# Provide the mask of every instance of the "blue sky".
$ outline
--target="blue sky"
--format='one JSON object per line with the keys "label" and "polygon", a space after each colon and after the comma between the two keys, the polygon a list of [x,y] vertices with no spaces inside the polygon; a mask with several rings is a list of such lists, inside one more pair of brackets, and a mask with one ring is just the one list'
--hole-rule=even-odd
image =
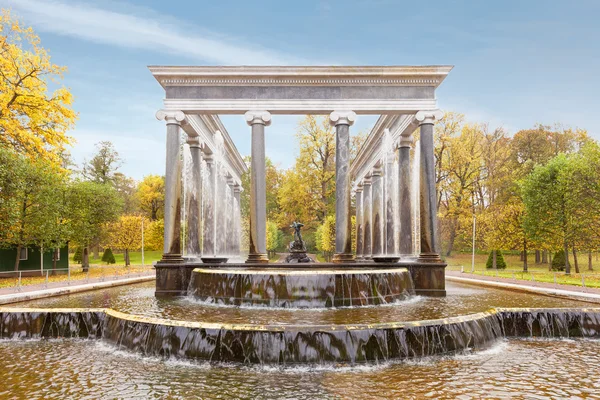
{"label": "blue sky", "polygon": [[[0,0],[0,7],[8,7],[37,31],[56,64],[69,66],[65,82],[76,97],[75,109],[81,114],[72,134],[77,141],[72,153],[77,163],[94,153],[94,142],[110,139],[126,161],[121,171],[137,179],[151,173],[164,174],[164,123],[155,120],[154,112],[161,107],[164,92],[147,69],[147,65],[326,64],[369,65],[413,65],[450,64],[456,66],[436,93],[441,108],[466,114],[469,120],[505,127],[511,133],[541,123],[586,128],[595,139],[600,139],[600,114],[596,97],[600,87],[600,28],[596,18],[600,13],[600,1],[394,1],[390,0],[252,1],[215,0],[205,1],[148,0],[110,1]],[[296,150],[294,135],[298,116],[275,116],[267,135],[267,155],[285,168],[292,164]],[[241,116],[227,116],[222,119],[241,153],[249,154],[250,131]],[[360,116],[353,130],[367,130],[377,118]]]}

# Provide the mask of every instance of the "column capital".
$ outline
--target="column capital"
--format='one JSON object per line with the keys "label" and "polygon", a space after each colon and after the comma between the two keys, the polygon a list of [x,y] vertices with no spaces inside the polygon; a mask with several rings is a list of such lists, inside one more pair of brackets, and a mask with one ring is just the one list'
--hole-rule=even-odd
{"label": "column capital", "polygon": [[202,149],[202,147],[203,143],[200,141],[200,137],[196,135],[197,136],[188,135],[187,138],[186,142],[190,147],[191,148],[197,148]]}
{"label": "column capital", "polygon": [[441,110],[437,109],[435,110],[423,110],[416,113],[415,117],[418,122],[419,120],[419,125],[428,124],[434,124],[435,120],[439,120],[443,117],[443,113]]}
{"label": "column capital", "polygon": [[248,125],[263,124],[261,125],[269,126],[271,123],[271,114],[267,111],[260,111],[252,110],[245,113],[245,119]]}
{"label": "column capital", "polygon": [[355,193],[361,193],[363,190],[363,185],[364,184],[360,183],[356,186],[355,191]]}
{"label": "column capital", "polygon": [[241,185],[236,183],[233,187],[233,192],[236,193],[241,193],[243,190]]}
{"label": "column capital", "polygon": [[372,176],[370,175],[363,177],[363,181],[362,183],[363,187],[366,186],[370,186],[372,183]]}
{"label": "column capital", "polygon": [[408,136],[400,136],[400,138],[398,144],[398,148],[411,148],[413,143],[413,138],[412,134]]}
{"label": "column capital", "polygon": [[373,166],[372,175],[374,177],[376,177],[382,176],[382,167],[378,165]]}
{"label": "column capital", "polygon": [[345,125],[352,126],[356,119],[356,113],[352,111],[348,110],[341,110],[339,111],[333,111],[330,115],[330,124],[333,126],[341,125]]}
{"label": "column capital", "polygon": [[185,115],[182,111],[166,110],[162,109],[157,111],[155,115],[158,120],[164,120],[168,124],[173,124],[180,125],[185,119]]}

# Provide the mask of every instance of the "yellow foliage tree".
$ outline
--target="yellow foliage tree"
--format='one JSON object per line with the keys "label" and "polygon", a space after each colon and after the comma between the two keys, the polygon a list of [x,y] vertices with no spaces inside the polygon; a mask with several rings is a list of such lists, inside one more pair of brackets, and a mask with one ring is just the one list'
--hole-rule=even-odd
{"label": "yellow foliage tree", "polygon": [[160,220],[152,221],[148,225],[144,224],[144,243],[145,249],[150,250],[163,250],[164,234],[164,219],[158,219]]}
{"label": "yellow foliage tree", "polygon": [[125,254],[124,258],[126,267],[130,265],[129,250],[141,250],[142,236],[142,220],[145,219],[144,223],[147,224],[147,220],[143,217],[134,215],[122,215],[118,221],[107,224],[106,231],[107,229],[108,246],[115,249],[125,250]]}
{"label": "yellow foliage tree", "polygon": [[148,175],[139,183],[136,194],[139,204],[140,209],[154,222],[163,216],[161,215],[164,204],[164,177],[157,175]]}
{"label": "yellow foliage tree", "polygon": [[67,88],[61,87],[48,95],[48,83],[59,84],[67,68],[53,64],[48,53],[40,44],[40,40],[31,27],[24,27],[17,19],[13,18],[8,10],[3,9],[0,15],[0,145],[11,148],[32,158],[42,157],[60,165],[61,155],[65,153],[65,147],[73,141],[66,133],[69,129],[73,128],[77,115],[72,109],[73,96]]}

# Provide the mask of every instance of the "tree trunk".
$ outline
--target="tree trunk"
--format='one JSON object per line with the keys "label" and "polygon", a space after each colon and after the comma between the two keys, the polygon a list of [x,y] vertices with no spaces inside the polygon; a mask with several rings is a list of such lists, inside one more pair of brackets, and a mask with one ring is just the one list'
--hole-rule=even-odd
{"label": "tree trunk", "polygon": [[543,250],[542,253],[542,264],[547,264],[548,262],[548,252],[547,250]]}
{"label": "tree trunk", "polygon": [[493,265],[492,263],[493,269],[497,269],[497,252],[498,251],[494,250],[492,252],[492,257]]}
{"label": "tree trunk", "polygon": [[82,269],[84,273],[87,273],[89,269],[89,253],[88,246],[85,246],[83,249],[82,260]]}
{"label": "tree trunk", "polygon": [[570,266],[569,259],[568,246],[565,240],[563,247],[564,245],[563,249],[565,256],[565,273],[568,275],[570,275]]}
{"label": "tree trunk", "polygon": [[129,251],[128,249],[125,249],[125,265],[127,268],[130,264]]}
{"label": "tree trunk", "polygon": [[527,244],[527,240],[524,240],[523,245],[523,271],[526,272],[528,271],[528,263]]}
{"label": "tree trunk", "polygon": [[575,272],[578,273],[580,272],[579,269],[577,254],[575,246],[574,245],[572,249],[574,260]]}
{"label": "tree trunk", "polygon": [[22,247],[20,244],[17,247],[16,257],[14,270],[16,273],[19,269],[20,259],[20,254]]}
{"label": "tree trunk", "polygon": [[592,258],[592,252],[591,249],[588,253],[588,269],[589,271],[593,271]]}
{"label": "tree trunk", "polygon": [[456,227],[457,221],[452,221],[450,229],[450,233],[446,255],[447,257],[451,256],[456,235],[457,225]]}
{"label": "tree trunk", "polygon": [[100,246],[99,241],[95,244],[94,249],[94,253],[93,257],[94,259],[98,259],[99,257]]}
{"label": "tree trunk", "polygon": [[520,261],[524,261],[524,253],[522,250],[520,253]]}
{"label": "tree trunk", "polygon": [[54,248],[52,263],[52,274],[53,276],[56,275],[56,271],[57,261],[59,250],[57,247],[55,250]]}
{"label": "tree trunk", "polygon": [[548,270],[551,271],[552,271],[552,253],[550,252],[548,252]]}
{"label": "tree trunk", "polygon": [[535,250],[535,264],[540,264],[541,262],[541,254],[540,250]]}

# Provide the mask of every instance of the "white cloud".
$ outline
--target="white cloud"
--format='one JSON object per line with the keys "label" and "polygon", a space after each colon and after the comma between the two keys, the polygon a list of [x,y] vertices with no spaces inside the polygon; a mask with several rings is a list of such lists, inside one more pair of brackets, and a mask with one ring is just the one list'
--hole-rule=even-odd
{"label": "white cloud", "polygon": [[129,14],[95,7],[90,5],[75,4],[53,0],[5,0],[14,10],[37,29],[61,35],[123,47],[142,49],[185,56],[210,63],[254,65],[269,65],[306,64],[307,61],[249,44],[234,44],[213,32],[199,33],[180,21],[174,21],[167,17],[159,18],[155,15],[150,17],[141,17],[142,13]]}

